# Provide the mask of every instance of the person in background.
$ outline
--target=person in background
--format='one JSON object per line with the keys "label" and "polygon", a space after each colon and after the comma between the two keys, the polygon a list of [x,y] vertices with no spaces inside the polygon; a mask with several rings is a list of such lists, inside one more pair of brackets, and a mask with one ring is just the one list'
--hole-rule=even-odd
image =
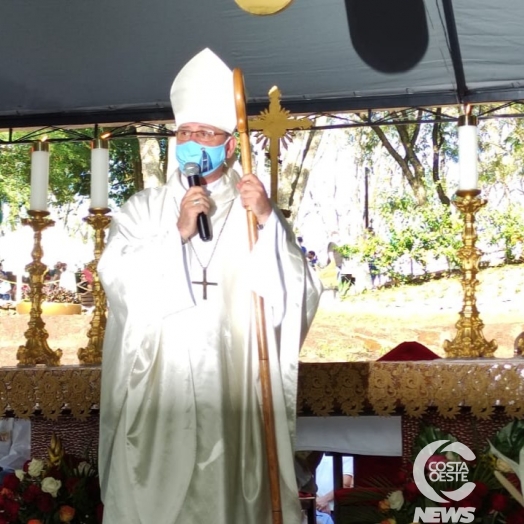
{"label": "person in background", "polygon": [[73,293],[77,293],[77,284],[75,272],[69,269],[66,263],[61,263],[60,269],[59,286],[60,287],[69,291]]}
{"label": "person in background", "polygon": [[3,266],[0,262],[0,299],[7,301],[11,300],[11,283],[9,282],[7,274],[3,270]]}
{"label": "person in background", "polygon": [[[325,453],[315,471],[315,479],[317,486],[317,496],[316,501],[317,507],[317,511],[323,513],[330,515],[334,509],[334,492],[333,469],[333,457]],[[343,488],[353,487],[353,457],[348,456],[344,456],[342,465],[343,479]]]}
{"label": "person in background", "polygon": [[339,269],[339,271],[342,266],[343,257],[342,256],[337,250],[336,248],[339,247],[334,242],[330,242],[327,248],[328,258],[327,262],[330,263],[333,261],[338,269]]}
{"label": "person in background", "polygon": [[307,252],[307,258],[310,266],[315,269],[318,262],[318,259],[315,252],[311,250]]}
{"label": "person in background", "polygon": [[[370,275],[372,289],[374,290],[377,288],[376,281],[378,281],[378,285],[380,285],[380,272],[376,263],[378,256],[378,254],[376,250],[371,257],[368,262],[368,267]],[[369,239],[376,239],[374,230],[372,226],[367,228],[367,234]]]}
{"label": "person in background", "polygon": [[95,305],[94,301],[93,288],[93,275],[89,268],[86,266],[83,270],[79,272],[80,277],[80,281],[77,286],[77,291],[83,308],[87,310],[91,310]]}
{"label": "person in background", "polygon": [[[113,217],[106,247],[97,267],[109,304],[102,363],[99,464],[105,524],[270,524],[272,520],[265,441],[253,291],[263,297],[274,409],[283,521],[287,524],[300,524],[301,516],[293,453],[296,412],[296,388],[299,349],[316,312],[322,287],[300,251],[295,236],[278,208],[270,201],[260,180],[250,172],[241,176],[225,163],[235,155],[236,112],[232,70],[208,48],[189,61],[176,77],[170,93],[177,127],[176,155],[179,167],[162,187],[146,189],[132,196]],[[246,207],[255,215],[259,228],[258,240],[250,249]],[[191,185],[185,175],[187,163],[199,165],[201,185]],[[211,233],[210,241],[201,240],[196,217],[205,213]],[[147,299],[144,295],[144,277],[147,273]]]}
{"label": "person in background", "polygon": [[90,269],[86,265],[82,271],[82,280],[86,282],[91,285],[93,284],[93,275]]}
{"label": "person in background", "polygon": [[14,472],[17,469],[22,469],[26,461],[30,460],[31,456],[31,423],[29,419],[23,419],[10,417],[0,419],[0,485],[3,478],[6,474]]}
{"label": "person in background", "polygon": [[303,244],[303,237],[299,236],[297,238],[298,245],[299,245],[302,252],[305,256],[307,254],[307,250],[305,246]]}

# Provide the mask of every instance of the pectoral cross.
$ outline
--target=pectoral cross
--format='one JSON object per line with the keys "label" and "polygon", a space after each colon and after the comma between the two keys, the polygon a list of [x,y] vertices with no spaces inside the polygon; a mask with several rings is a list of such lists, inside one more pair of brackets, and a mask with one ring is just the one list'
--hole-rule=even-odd
{"label": "pectoral cross", "polygon": [[203,286],[203,299],[207,301],[207,286],[217,286],[218,284],[219,283],[209,282],[207,280],[207,268],[202,268],[203,272],[203,276],[202,281],[192,281],[192,284],[198,284]]}
{"label": "pectoral cross", "polygon": [[278,159],[280,152],[280,141],[291,142],[291,137],[288,131],[299,129],[309,129],[312,125],[312,121],[307,118],[293,118],[288,110],[281,107],[280,102],[281,93],[277,86],[273,86],[269,92],[269,110],[263,110],[258,118],[250,120],[249,125],[250,130],[259,130],[269,141],[269,151],[271,168],[270,173],[271,178],[270,197],[276,204],[278,201]]}

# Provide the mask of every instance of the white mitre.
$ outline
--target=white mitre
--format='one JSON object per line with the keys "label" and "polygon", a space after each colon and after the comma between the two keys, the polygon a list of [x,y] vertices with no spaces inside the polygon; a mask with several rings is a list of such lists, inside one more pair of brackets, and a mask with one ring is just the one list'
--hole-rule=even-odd
{"label": "white mitre", "polygon": [[171,88],[170,97],[177,127],[190,122],[205,124],[216,127],[229,133],[233,132],[237,124],[234,91],[233,73],[223,61],[207,47],[191,59],[182,69],[176,77]]}

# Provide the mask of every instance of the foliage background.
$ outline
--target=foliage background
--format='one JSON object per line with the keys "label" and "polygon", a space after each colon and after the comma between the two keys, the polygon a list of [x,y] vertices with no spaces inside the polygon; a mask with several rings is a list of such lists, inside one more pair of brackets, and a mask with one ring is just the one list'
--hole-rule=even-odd
{"label": "foliage background", "polygon": [[[364,115],[343,114],[315,117],[313,130],[291,133],[292,139],[281,146],[279,185],[279,207],[290,210],[293,228],[303,236],[306,247],[316,252],[322,265],[327,263],[327,245],[332,240],[345,250],[355,264],[365,265],[372,260],[381,273],[394,280],[402,280],[407,273],[424,273],[437,267],[451,269],[458,267],[457,249],[460,244],[461,217],[451,202],[458,185],[456,108],[436,108],[426,112],[420,109],[374,113],[375,122],[393,121],[388,125],[363,126]],[[488,205],[478,213],[479,247],[497,258],[509,263],[521,258],[523,210],[524,119],[504,117],[522,111],[524,106],[516,105],[497,111],[501,118],[490,118],[494,108],[481,106],[474,109],[479,115],[479,183]],[[119,129],[108,128],[99,131],[114,133],[110,142],[111,170],[110,196],[113,207],[119,207],[134,191],[164,182],[169,168],[169,142],[167,138],[119,136]],[[89,197],[90,169],[89,136],[94,133],[91,129],[49,130],[48,137],[52,139],[50,183],[51,203],[59,219],[67,223]],[[36,133],[19,131],[12,134],[0,133],[0,231],[16,227],[28,204],[30,172],[30,143]],[[269,185],[269,165],[266,148],[253,136],[253,148],[257,174]],[[136,126],[136,132],[147,131],[143,126]],[[428,112],[437,122],[428,123]],[[368,234],[371,226],[375,235]],[[173,127],[165,124],[166,131]]]}

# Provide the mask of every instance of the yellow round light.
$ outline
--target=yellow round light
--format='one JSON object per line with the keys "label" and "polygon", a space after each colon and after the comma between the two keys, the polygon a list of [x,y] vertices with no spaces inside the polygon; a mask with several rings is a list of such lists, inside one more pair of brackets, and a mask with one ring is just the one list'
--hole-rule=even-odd
{"label": "yellow round light", "polygon": [[255,15],[271,15],[280,12],[289,6],[293,0],[234,0],[243,10]]}

